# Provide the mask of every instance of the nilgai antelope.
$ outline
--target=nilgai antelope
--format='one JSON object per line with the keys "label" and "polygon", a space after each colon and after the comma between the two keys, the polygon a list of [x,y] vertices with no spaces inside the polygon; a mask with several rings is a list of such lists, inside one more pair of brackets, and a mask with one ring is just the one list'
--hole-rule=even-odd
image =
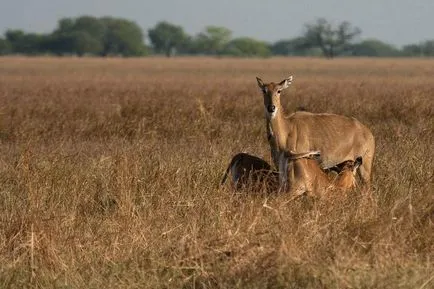
{"label": "nilgai antelope", "polygon": [[232,178],[232,182],[235,188],[238,189],[248,184],[253,184],[258,185],[266,181],[267,188],[271,190],[276,190],[278,186],[278,174],[276,171],[272,171],[271,166],[267,162],[260,158],[246,153],[239,153],[233,157],[227,169],[226,170],[220,185],[224,184],[230,172]]}
{"label": "nilgai antelope", "polygon": [[287,181],[290,187],[294,180],[294,174],[292,171],[288,177],[290,179],[285,179],[286,171],[283,167],[287,166],[284,155],[284,151],[321,151],[321,168],[326,169],[337,165],[347,160],[354,160],[359,156],[363,156],[363,163],[358,169],[358,173],[366,188],[370,183],[371,172],[375,149],[375,143],[374,136],[368,128],[356,119],[354,118],[328,113],[312,113],[303,111],[299,111],[285,116],[280,100],[281,92],[291,84],[293,78],[291,76],[278,83],[264,83],[261,79],[257,77],[257,82],[263,94],[263,98],[267,125],[267,133],[269,133],[269,140],[273,161],[280,173],[280,185],[286,185]]}
{"label": "nilgai antelope", "polygon": [[287,163],[293,163],[294,183],[289,189],[294,196],[300,195],[305,193],[319,196],[331,190],[338,190],[342,192],[346,192],[355,187],[355,179],[356,171],[362,163],[362,157],[358,157],[354,160],[347,160],[337,165],[335,169],[339,173],[336,175],[330,175],[320,168],[319,163],[320,151],[313,151],[309,152],[296,154],[292,152],[284,152],[284,158]]}

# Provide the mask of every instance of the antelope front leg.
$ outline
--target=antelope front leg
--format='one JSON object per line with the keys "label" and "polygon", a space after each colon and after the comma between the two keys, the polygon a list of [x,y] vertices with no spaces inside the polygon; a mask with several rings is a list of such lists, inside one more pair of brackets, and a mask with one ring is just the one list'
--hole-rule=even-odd
{"label": "antelope front leg", "polygon": [[279,155],[279,190],[280,192],[284,192],[288,191],[288,168],[289,168],[288,164],[288,160],[284,153],[285,152],[280,152]]}

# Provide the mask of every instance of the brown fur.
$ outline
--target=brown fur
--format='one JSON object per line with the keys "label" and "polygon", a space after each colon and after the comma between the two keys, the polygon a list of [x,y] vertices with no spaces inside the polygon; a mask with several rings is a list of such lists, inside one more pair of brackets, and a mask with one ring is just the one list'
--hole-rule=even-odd
{"label": "brown fur", "polygon": [[249,183],[258,185],[265,182],[267,189],[276,190],[278,185],[278,174],[276,171],[272,171],[271,166],[265,161],[255,156],[245,153],[239,153],[233,157],[224,174],[221,184],[222,186],[224,184],[230,171],[232,178],[232,183],[235,188],[238,189],[249,184]]}
{"label": "brown fur", "polygon": [[355,161],[349,160],[337,165],[339,172],[336,176],[332,176],[320,168],[318,159],[312,159],[311,156],[317,156],[317,152],[306,153],[306,157],[300,159],[296,154],[285,152],[286,161],[292,163],[295,182],[293,184],[289,189],[294,196],[306,193],[319,196],[331,190],[338,190],[342,192],[346,192],[355,187],[355,176],[357,168],[362,164],[362,157],[357,157]]}

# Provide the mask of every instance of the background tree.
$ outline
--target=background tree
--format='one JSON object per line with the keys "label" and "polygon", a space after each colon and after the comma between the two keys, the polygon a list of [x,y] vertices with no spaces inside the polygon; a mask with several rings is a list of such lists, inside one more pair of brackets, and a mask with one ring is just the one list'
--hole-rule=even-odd
{"label": "background tree", "polygon": [[311,47],[318,47],[322,50],[324,57],[331,58],[343,54],[348,51],[355,37],[361,33],[360,29],[352,26],[349,22],[345,21],[341,23],[336,27],[323,18],[319,18],[314,24],[305,24],[305,30],[304,37],[307,45]]}
{"label": "background tree", "polygon": [[72,53],[81,56],[86,55],[84,54],[96,55],[100,53],[102,49],[102,43],[97,39],[87,32],[83,30],[74,31],[67,35],[68,50]]}
{"label": "background tree", "polygon": [[145,46],[143,40],[143,34],[142,30],[135,22],[124,19],[117,18],[105,17],[100,20],[104,24],[105,30],[103,41],[103,50],[101,55],[105,56],[109,55],[138,56],[146,54]]}
{"label": "background tree", "polygon": [[[345,21],[335,25],[322,18],[313,22],[306,24],[302,35],[291,39],[280,40],[270,45],[266,42],[247,37],[240,37],[232,40],[232,31],[224,27],[214,26],[206,26],[203,31],[195,36],[191,36],[185,33],[182,27],[164,21],[157,23],[155,27],[148,30],[148,36],[154,52],[169,56],[173,54],[204,55],[228,55],[244,57],[265,57],[269,55],[296,56],[324,56],[328,58],[339,56],[396,57],[400,56],[419,57],[434,57],[434,40],[429,40],[419,43],[406,45],[401,49],[377,39],[369,39],[356,43],[354,41],[361,32],[358,28]],[[8,30],[0,41],[0,55],[13,54],[37,55],[50,53],[58,55],[99,56],[117,55],[128,56],[140,56],[148,54],[150,50],[145,44],[143,30],[133,21],[112,17],[105,17],[99,18],[85,15],[74,18],[63,18],[59,20],[57,26],[52,33],[45,34],[27,33],[21,30]]]}
{"label": "background tree", "polygon": [[182,42],[179,43],[176,49],[177,54],[191,55],[195,55],[202,54],[204,53],[201,47],[200,43],[198,43],[197,38],[185,34]]}
{"label": "background tree", "polygon": [[72,50],[73,44],[72,38],[71,35],[56,35],[50,34],[47,41],[46,46],[47,50],[51,53],[55,55],[60,56],[67,54],[73,54]]}
{"label": "background tree", "polygon": [[143,55],[146,51],[143,39],[143,33],[141,29],[135,22],[119,18],[108,17],[98,18],[87,16],[82,16],[75,19],[67,18],[61,19],[58,23],[58,27],[51,35],[49,43],[50,49],[53,53],[60,55],[67,54],[75,54],[81,56],[86,54],[103,56],[112,55],[135,56]]}
{"label": "background tree", "polygon": [[231,40],[227,45],[224,51],[224,54],[243,57],[266,57],[271,55],[270,46],[266,42],[247,37],[242,37]]}
{"label": "background tree", "polygon": [[13,52],[18,53],[22,52],[25,49],[21,48],[25,45],[24,41],[25,35],[24,31],[20,30],[7,30],[5,33],[5,37],[7,42],[9,43],[10,47]]}
{"label": "background tree", "polygon": [[398,49],[391,45],[376,39],[368,39],[359,43],[352,45],[351,49],[352,51],[352,55],[357,56],[380,57],[385,57],[400,56],[401,52]]}
{"label": "background tree", "polygon": [[0,55],[5,55],[10,54],[12,50],[11,51],[11,46],[8,40],[1,38],[0,39]]}
{"label": "background tree", "polygon": [[280,40],[274,43],[271,47],[271,51],[273,55],[292,56],[302,56],[307,54],[308,53],[309,47],[306,43],[306,41],[304,37],[296,37],[296,38],[284,40]]}
{"label": "background tree", "polygon": [[102,41],[106,32],[107,26],[106,28],[106,23],[101,19],[91,16],[80,16],[74,20],[72,28],[72,29],[73,30],[68,32],[75,32],[80,31],[85,32],[91,37],[98,41]]}
{"label": "background tree", "polygon": [[153,48],[156,53],[162,53],[169,57],[173,54],[183,50],[187,38],[188,38],[181,26],[174,25],[164,21],[157,24],[154,28],[148,30],[148,35],[151,42]]}
{"label": "background tree", "polygon": [[94,55],[98,55],[102,53],[104,36],[106,32],[106,28],[100,19],[90,16],[81,16],[74,19],[72,18],[63,18],[58,21],[58,26],[50,36],[49,46],[51,51],[57,55],[70,54],[75,54],[79,56],[87,54]]}
{"label": "background tree", "polygon": [[421,45],[419,44],[411,44],[403,46],[402,51],[402,55],[406,56],[415,57],[422,57],[423,55],[423,50]]}
{"label": "background tree", "polygon": [[32,55],[40,54],[46,52],[46,45],[48,40],[48,36],[43,34],[30,33],[26,33],[21,30],[7,30],[5,34],[6,40],[8,41],[10,49],[14,53]]}
{"label": "background tree", "polygon": [[434,40],[427,40],[427,41],[416,44],[412,44],[406,45],[402,48],[402,53],[404,56],[417,57],[430,57],[434,56]]}
{"label": "background tree", "polygon": [[212,26],[207,26],[204,31],[199,34],[196,38],[196,44],[201,51],[205,52],[205,54],[216,55],[221,55],[227,45],[231,39],[232,31],[224,27]]}
{"label": "background tree", "polygon": [[427,56],[431,57],[434,56],[434,40],[430,40],[423,42],[421,46],[422,50],[422,54],[423,56]]}

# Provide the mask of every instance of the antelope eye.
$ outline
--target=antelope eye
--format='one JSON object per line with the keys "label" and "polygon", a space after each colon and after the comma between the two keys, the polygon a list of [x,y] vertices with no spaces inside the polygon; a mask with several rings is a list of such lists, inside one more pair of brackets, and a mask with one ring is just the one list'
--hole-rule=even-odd
{"label": "antelope eye", "polygon": [[277,93],[280,94],[281,92],[281,90],[278,90]]}

